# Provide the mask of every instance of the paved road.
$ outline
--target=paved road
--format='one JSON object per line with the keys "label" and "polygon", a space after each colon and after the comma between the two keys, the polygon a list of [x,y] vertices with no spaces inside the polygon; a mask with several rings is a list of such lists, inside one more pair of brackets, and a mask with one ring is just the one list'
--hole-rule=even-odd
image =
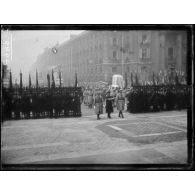
{"label": "paved road", "polygon": [[106,114],[102,115],[102,120],[97,120],[93,110],[83,107],[83,116],[78,118],[45,119],[29,120],[7,121],[3,123],[1,133],[1,143],[2,149],[1,153],[3,163],[9,164],[16,163],[45,164],[49,163],[72,164],[77,163],[82,164],[105,163],[112,164],[130,164],[177,163],[186,163],[187,157],[187,141],[186,137],[187,125],[187,115],[186,111],[177,111],[142,114],[133,114],[125,113],[125,119],[118,118],[116,111],[112,116],[112,119],[107,119]]}

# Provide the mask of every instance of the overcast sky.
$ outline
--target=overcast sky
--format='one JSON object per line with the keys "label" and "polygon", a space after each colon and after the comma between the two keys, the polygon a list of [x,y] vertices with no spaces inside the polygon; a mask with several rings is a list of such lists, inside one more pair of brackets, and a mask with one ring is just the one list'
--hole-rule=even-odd
{"label": "overcast sky", "polygon": [[82,32],[83,31],[76,30],[72,31],[64,30],[56,30],[54,31],[50,30],[35,30],[31,31],[12,31],[8,32],[9,36],[7,36],[7,33],[3,32],[2,33],[2,40],[7,39],[7,37],[9,37],[12,42],[12,55],[10,63],[8,64],[8,68],[11,68],[14,77],[19,76],[20,69],[23,73],[24,77],[24,79],[28,79],[28,74],[31,66],[36,60],[37,56],[44,51],[44,48],[49,47],[53,47],[55,44],[64,42],[70,38],[70,34],[78,34]]}

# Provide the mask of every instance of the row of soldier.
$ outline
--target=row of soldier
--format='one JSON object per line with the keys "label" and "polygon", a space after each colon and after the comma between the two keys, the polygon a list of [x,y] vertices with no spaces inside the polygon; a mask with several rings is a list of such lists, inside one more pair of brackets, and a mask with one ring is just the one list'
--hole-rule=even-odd
{"label": "row of soldier", "polygon": [[165,110],[169,111],[170,110],[177,110],[186,109],[190,107],[190,88],[185,85],[181,85],[181,86],[145,86],[134,87],[131,91],[127,96],[127,98],[129,102],[127,108],[128,111],[134,113],[157,111],[161,111]]}
{"label": "row of soldier", "polygon": [[[18,93],[16,94],[12,93],[8,90],[3,89],[2,114],[3,118],[1,119],[6,119],[37,118],[54,117],[71,116],[69,115],[76,116],[81,116],[80,100],[81,94],[80,96],[81,93],[72,94],[70,93],[62,93],[58,92],[58,94],[53,88],[53,93],[44,92],[43,89],[37,93],[32,93],[26,92]],[[75,88],[72,88],[72,91],[75,92]],[[64,90],[66,89],[62,89],[60,90]]]}
{"label": "row of soldier", "polygon": [[[125,100],[127,100],[127,111],[134,113],[156,111],[166,110],[185,109],[190,106],[190,88],[185,85],[183,86],[139,86],[131,88],[129,92],[118,91],[110,91],[110,90],[105,93],[97,92],[95,97],[91,91],[88,95],[91,97],[88,103],[92,109],[94,104],[95,107],[95,113],[97,114],[97,118],[99,119],[99,115],[103,113],[103,103],[105,106],[107,114],[109,119],[115,105],[119,111],[119,116],[123,117],[122,111],[124,110]],[[31,94],[24,92],[16,94],[9,92],[11,91],[3,89],[2,113],[3,119],[36,118],[49,117],[74,116],[81,116],[81,104],[83,100],[84,102],[86,97],[82,98],[81,88],[72,88],[73,92],[76,90],[80,89],[80,93],[61,93],[53,89],[54,93],[50,93],[41,91]],[[121,100],[121,104],[119,107],[119,100]],[[98,107],[98,103],[100,104]]]}
{"label": "row of soldier", "polygon": [[[3,100],[2,105],[4,113],[5,118],[30,118],[51,117],[68,116],[70,112],[74,115],[81,115],[80,104],[80,99],[91,108],[94,106],[96,102],[94,94],[94,91],[90,90],[83,93],[83,99],[81,94],[76,98],[66,94],[65,96],[61,95],[63,94],[37,93],[31,96],[23,94],[19,94],[13,98],[6,90],[3,93]],[[148,90],[144,90],[144,86],[137,86],[133,86],[128,94],[122,94],[123,97],[127,96],[128,104],[128,112],[140,112],[151,111],[166,110],[179,109],[186,108],[189,103],[189,95],[188,91],[182,90],[178,91],[164,90],[163,91],[159,90],[156,91],[152,90],[152,86],[145,86]],[[95,93],[100,95],[105,105],[108,98],[107,96],[110,96],[109,99],[112,99],[112,107],[116,106],[117,104],[116,100],[121,91],[115,90],[104,88],[101,92]],[[52,90],[56,91],[55,90],[55,83],[52,70]],[[20,72],[20,91],[23,88],[22,83],[22,75]],[[10,71],[10,90],[12,90],[12,77]],[[38,88],[38,82],[37,71],[36,74],[36,88]],[[50,88],[50,78],[47,74],[48,84],[48,88]],[[31,79],[29,74],[29,90],[31,87]],[[77,86],[77,75],[75,75],[75,86]],[[162,86],[165,88],[167,86]],[[108,118],[110,115],[108,113]],[[159,86],[157,86],[160,90]],[[121,116],[121,112],[119,115]],[[106,112],[109,113],[109,111]]]}

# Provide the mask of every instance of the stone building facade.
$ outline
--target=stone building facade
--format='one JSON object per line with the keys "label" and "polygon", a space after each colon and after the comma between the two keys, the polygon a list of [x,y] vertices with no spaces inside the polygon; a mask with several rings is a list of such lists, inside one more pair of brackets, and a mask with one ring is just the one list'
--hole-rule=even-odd
{"label": "stone building facade", "polygon": [[44,53],[39,56],[35,64],[38,70],[46,74],[52,69],[58,71],[60,68],[64,82],[64,85],[72,85],[74,82],[74,76],[76,71],[79,82],[90,82],[103,81],[110,82],[113,74],[130,75],[131,72],[140,72],[148,74],[162,70],[179,70],[186,71],[186,35],[185,31],[156,31],[152,30],[148,31],[135,30],[127,31],[97,31],[85,31],[79,35],[75,36],[69,40],[60,45],[57,45],[53,48],[49,48],[45,49]]}

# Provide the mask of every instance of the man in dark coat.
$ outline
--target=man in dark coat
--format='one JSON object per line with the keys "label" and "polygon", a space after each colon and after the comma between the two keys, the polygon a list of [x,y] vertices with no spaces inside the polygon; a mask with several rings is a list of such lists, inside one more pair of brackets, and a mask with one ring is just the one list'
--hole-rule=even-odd
{"label": "man in dark coat", "polygon": [[113,111],[114,97],[110,95],[110,91],[108,91],[106,97],[106,113],[108,114],[107,117],[110,118],[112,117],[110,115]]}

